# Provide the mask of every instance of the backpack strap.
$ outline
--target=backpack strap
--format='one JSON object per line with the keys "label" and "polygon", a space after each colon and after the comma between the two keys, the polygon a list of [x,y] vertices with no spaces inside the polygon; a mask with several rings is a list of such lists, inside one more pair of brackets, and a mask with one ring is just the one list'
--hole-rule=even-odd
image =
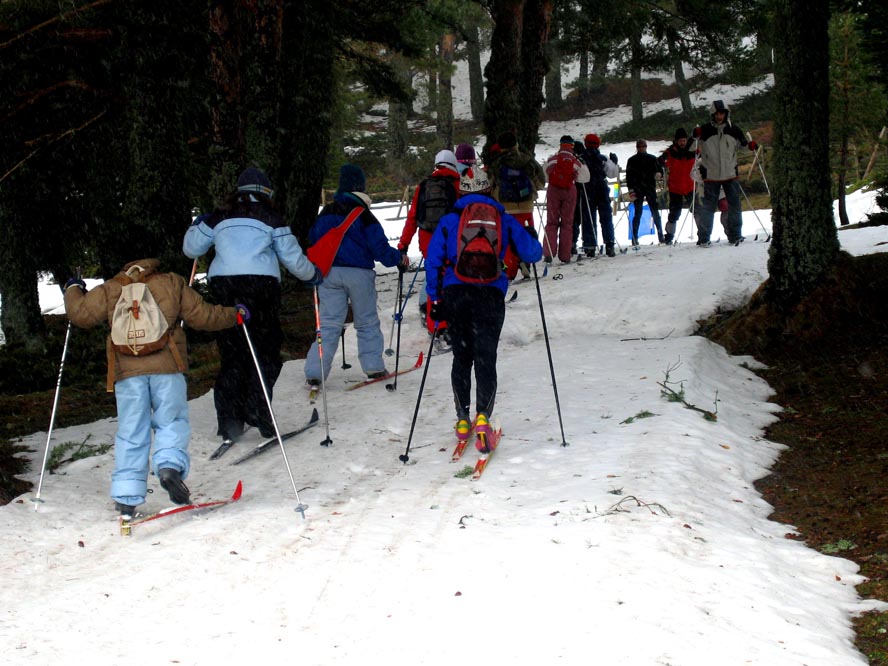
{"label": "backpack strap", "polygon": [[[167,345],[180,372],[184,373],[187,369],[183,359],[173,339],[173,333],[176,328],[180,326],[181,319],[177,316],[171,324],[167,332]],[[143,282],[147,284],[151,280],[162,275],[159,273],[152,273],[144,278]],[[141,267],[135,266],[132,268],[139,268],[141,271]]]}

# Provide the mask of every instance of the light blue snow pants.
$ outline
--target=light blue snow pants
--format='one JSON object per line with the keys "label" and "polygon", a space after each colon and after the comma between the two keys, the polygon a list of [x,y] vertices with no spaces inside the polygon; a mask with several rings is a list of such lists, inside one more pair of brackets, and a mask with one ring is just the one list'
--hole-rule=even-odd
{"label": "light blue snow pants", "polygon": [[136,376],[115,382],[115,389],[118,417],[118,428],[115,439],[115,469],[112,475],[110,495],[117,502],[134,506],[145,502],[153,430],[154,436],[154,452],[151,461],[154,472],[163,468],[173,468],[180,471],[183,479],[187,477],[190,466],[190,459],[187,451],[191,432],[188,414],[186,381],[182,373]]}
{"label": "light blue snow pants", "polygon": [[[318,289],[322,346],[324,358],[324,379],[328,376],[339,345],[341,332],[346,320],[349,301],[351,305],[357,339],[358,359],[364,373],[382,372],[386,370],[383,357],[384,339],[377,311],[376,274],[374,270],[352,267],[334,267]],[[305,378],[321,380],[320,363],[317,341],[315,341],[305,357]]]}

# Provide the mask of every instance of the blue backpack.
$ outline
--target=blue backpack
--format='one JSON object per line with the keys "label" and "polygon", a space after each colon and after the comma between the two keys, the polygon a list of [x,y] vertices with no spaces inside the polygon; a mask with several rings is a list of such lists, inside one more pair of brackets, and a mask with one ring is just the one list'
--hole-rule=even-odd
{"label": "blue backpack", "polygon": [[503,165],[499,168],[498,181],[499,189],[498,198],[500,202],[520,202],[529,200],[534,192],[534,186],[529,176],[522,170]]}

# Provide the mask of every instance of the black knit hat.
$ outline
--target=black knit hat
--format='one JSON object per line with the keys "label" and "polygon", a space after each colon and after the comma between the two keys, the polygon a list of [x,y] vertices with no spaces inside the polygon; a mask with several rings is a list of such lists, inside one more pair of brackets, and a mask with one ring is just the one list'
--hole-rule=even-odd
{"label": "black knit hat", "polygon": [[364,192],[366,188],[366,179],[363,170],[358,166],[350,164],[344,164],[340,170],[338,190],[341,192]]}
{"label": "black knit hat", "polygon": [[675,132],[674,137],[674,141],[678,142],[677,141],[681,139],[687,139],[688,135],[686,131],[683,127],[679,127]]}
{"label": "black knit hat", "polygon": [[259,193],[269,197],[273,198],[274,193],[271,182],[265,173],[261,170],[255,167],[248,167],[239,176],[237,182],[237,192]]}
{"label": "black knit hat", "polygon": [[569,135],[563,135],[560,139],[560,144],[569,144],[573,145],[574,143],[574,139]]}

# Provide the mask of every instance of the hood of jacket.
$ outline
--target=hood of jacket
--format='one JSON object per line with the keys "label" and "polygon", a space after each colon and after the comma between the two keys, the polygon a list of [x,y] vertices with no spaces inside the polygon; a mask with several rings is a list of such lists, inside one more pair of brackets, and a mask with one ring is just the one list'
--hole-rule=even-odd
{"label": "hood of jacket", "polygon": [[475,203],[485,203],[494,206],[500,215],[505,214],[505,208],[498,202],[488,195],[475,193],[464,195],[458,198],[454,205],[455,211],[461,211],[470,204]]}

